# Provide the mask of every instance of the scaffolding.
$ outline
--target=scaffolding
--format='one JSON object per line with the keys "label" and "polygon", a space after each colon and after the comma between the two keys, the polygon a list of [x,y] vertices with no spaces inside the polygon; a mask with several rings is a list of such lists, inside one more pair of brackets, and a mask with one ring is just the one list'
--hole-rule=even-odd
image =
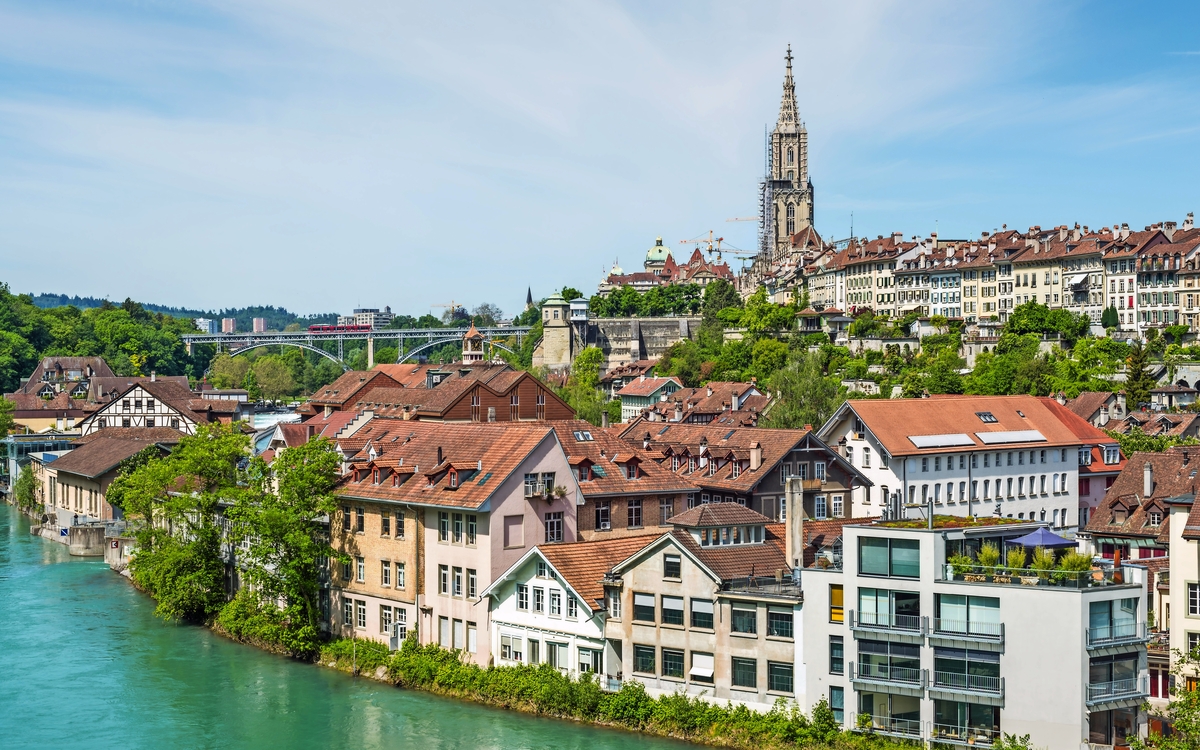
{"label": "scaffolding", "polygon": [[772,144],[769,126],[764,125],[764,169],[763,178],[760,183],[759,232],[759,254],[765,262],[772,262],[774,254],[774,229],[773,225],[774,189],[771,170],[772,152]]}

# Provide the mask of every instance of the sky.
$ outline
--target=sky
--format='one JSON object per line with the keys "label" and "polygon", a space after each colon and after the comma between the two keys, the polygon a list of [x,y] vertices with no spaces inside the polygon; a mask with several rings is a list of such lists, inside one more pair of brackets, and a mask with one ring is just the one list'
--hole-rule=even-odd
{"label": "sky", "polygon": [[709,229],[735,249],[755,249],[755,223],[727,220],[755,215],[765,133],[778,114],[786,46],[792,44],[799,108],[808,130],[817,229],[827,240],[892,233],[967,239],[1001,227],[1177,223],[1200,206],[1200,6],[1194,3],[841,1],[837,2],[398,2],[394,0],[148,0],[86,3],[0,0],[0,278],[15,292],[74,294],[205,309],[275,304],[303,314],[378,306],[418,316],[437,305],[494,303],[510,315],[522,309],[528,287],[538,299],[568,284],[590,295],[613,262],[634,271],[657,236],[684,256]]}

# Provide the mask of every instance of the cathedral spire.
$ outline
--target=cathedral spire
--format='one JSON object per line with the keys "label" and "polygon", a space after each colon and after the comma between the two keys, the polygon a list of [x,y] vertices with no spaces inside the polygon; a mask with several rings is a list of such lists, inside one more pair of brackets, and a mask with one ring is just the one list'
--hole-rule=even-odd
{"label": "cathedral spire", "polygon": [[800,124],[798,109],[795,96],[795,87],[792,69],[792,56],[789,43],[787,50],[786,61],[786,72],[783,84],[783,92],[777,127],[778,131],[794,131]]}

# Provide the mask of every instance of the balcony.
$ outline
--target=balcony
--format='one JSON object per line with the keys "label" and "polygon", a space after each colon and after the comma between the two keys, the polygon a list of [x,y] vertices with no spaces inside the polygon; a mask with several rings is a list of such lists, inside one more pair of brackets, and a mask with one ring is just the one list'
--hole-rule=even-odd
{"label": "balcony", "polygon": [[956,745],[989,747],[1001,738],[1000,729],[992,728],[963,727],[935,723],[932,727],[931,739],[938,743]]}
{"label": "balcony", "polygon": [[1004,693],[1004,683],[1003,678],[959,673],[955,672],[939,672],[934,673],[933,687],[963,692],[1002,697]]}
{"label": "balcony", "polygon": [[790,572],[779,578],[775,577],[751,577],[731,579],[722,584],[722,590],[731,593],[785,598],[796,600],[803,600],[803,592],[799,582],[793,578]]}
{"label": "balcony", "polygon": [[1086,632],[1087,638],[1087,648],[1092,649],[1113,646],[1149,642],[1149,637],[1145,623],[1131,622],[1124,622],[1107,626],[1088,628]]}
{"label": "balcony", "polygon": [[864,732],[870,732],[912,739],[922,737],[921,722],[916,719],[907,719],[859,714],[855,716],[853,724],[855,731]]}
{"label": "balcony", "polygon": [[1147,698],[1149,693],[1146,680],[1142,678],[1130,678],[1108,682],[1096,683],[1087,685],[1087,706],[1093,706],[1105,703],[1129,700],[1139,700]]}
{"label": "balcony", "polygon": [[850,662],[850,671],[853,679],[860,681],[882,684],[887,684],[918,688],[924,687],[924,677],[921,669],[917,668],[898,667],[887,665],[858,663],[856,669],[855,662]]}
{"label": "balcony", "polygon": [[917,615],[891,614],[885,613],[857,613],[853,610],[849,612],[851,629],[900,631],[919,635],[922,631],[921,617]]}
{"label": "balcony", "polygon": [[993,623],[934,618],[934,634],[940,636],[966,640],[979,641],[994,643],[1004,643],[1004,623]]}
{"label": "balcony", "polygon": [[1129,585],[1133,578],[1123,569],[1115,571],[1111,568],[1095,568],[1085,571],[1048,570],[1040,571],[1025,569],[1016,570],[1000,566],[988,567],[977,565],[958,566],[946,563],[943,573],[942,581],[975,584],[1002,585],[1028,587],[1043,587],[1079,589]]}

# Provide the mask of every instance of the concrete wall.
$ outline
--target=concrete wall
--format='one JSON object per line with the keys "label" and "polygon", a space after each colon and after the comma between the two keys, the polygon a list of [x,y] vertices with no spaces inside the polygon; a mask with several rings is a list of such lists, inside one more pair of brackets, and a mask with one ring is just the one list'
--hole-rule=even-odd
{"label": "concrete wall", "polygon": [[70,556],[104,556],[106,547],[104,526],[73,526],[69,529],[68,542]]}
{"label": "concrete wall", "polygon": [[685,338],[694,340],[702,319],[697,317],[630,318],[593,318],[582,324],[570,328],[546,322],[542,341],[535,351],[533,364],[561,370],[568,367],[576,354],[584,347],[595,346],[601,349],[604,355],[601,371],[643,359],[660,358],[670,346]]}

